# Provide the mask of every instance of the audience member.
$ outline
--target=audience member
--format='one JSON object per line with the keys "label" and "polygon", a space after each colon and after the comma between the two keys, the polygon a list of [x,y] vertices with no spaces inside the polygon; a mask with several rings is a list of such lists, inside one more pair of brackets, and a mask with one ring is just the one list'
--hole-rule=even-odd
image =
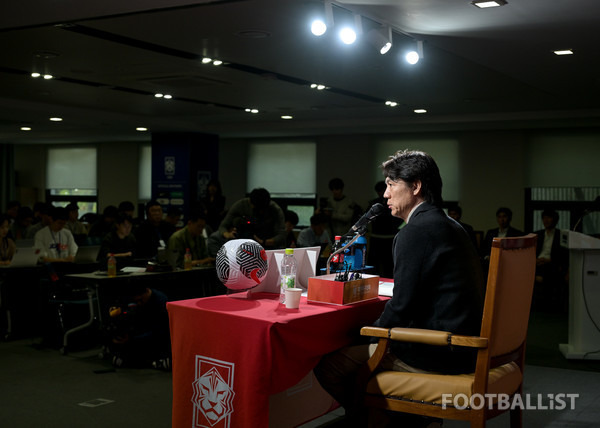
{"label": "audience member", "polygon": [[0,217],[0,265],[9,265],[16,251],[16,246],[14,240],[9,237],[9,217],[5,214],[1,214]]}
{"label": "audience member", "polygon": [[[387,186],[384,196],[388,201],[393,216],[403,219],[407,225],[398,231],[394,244],[394,283],[393,296],[386,304],[382,314],[373,325],[384,328],[407,327],[450,331],[457,334],[479,335],[483,305],[483,278],[478,256],[463,229],[442,211],[442,182],[436,162],[424,152],[400,151],[382,164]],[[314,372],[322,386],[345,408],[348,421],[353,426],[365,426],[359,422],[366,420],[366,411],[353,401],[358,371],[374,352],[376,343],[349,346],[323,357]],[[384,366],[386,370],[445,373],[471,373],[475,368],[476,351],[458,347],[441,347],[418,344],[396,343],[392,344]],[[404,420],[395,426],[420,426],[411,421]]]}
{"label": "audience member", "polygon": [[298,247],[306,247],[321,246],[321,253],[324,253],[327,248],[332,244],[327,229],[327,216],[321,213],[318,214],[314,214],[310,219],[310,227],[301,230],[298,235],[297,243]]}
{"label": "audience member", "polygon": [[39,215],[40,221],[36,223],[31,225],[27,230],[26,239],[34,239],[36,233],[43,228],[49,225],[52,221],[51,214],[53,207],[50,203],[42,203],[44,204],[39,206]]}
{"label": "audience member", "polygon": [[170,206],[167,210],[165,218],[165,221],[173,226],[174,229],[179,229],[181,226],[180,222],[181,220],[182,213],[181,209],[175,206]]}
{"label": "audience member", "polygon": [[169,239],[175,230],[172,224],[166,222],[163,218],[163,213],[162,206],[155,200],[151,200],[146,205],[146,220],[137,227],[134,232],[137,244],[136,257],[140,258],[151,259],[157,256],[159,248],[165,248]]}
{"label": "audience member", "polygon": [[130,201],[123,201],[119,203],[118,207],[118,211],[119,215],[123,215],[129,217],[133,220],[134,218],[135,208],[134,204]]}
{"label": "audience member", "polygon": [[172,234],[168,242],[168,249],[176,252],[176,263],[178,267],[184,268],[184,257],[188,249],[192,257],[192,266],[201,265],[207,265],[211,264],[215,261],[215,257],[209,256],[206,241],[202,233],[206,225],[206,220],[203,213],[198,212],[194,212],[189,218],[186,226]]}
{"label": "audience member", "polygon": [[383,180],[376,183],[374,188],[378,196],[369,202],[369,208],[377,203],[381,204],[386,208],[383,213],[376,217],[371,223],[369,237],[369,245],[367,255],[367,264],[374,267],[374,269],[381,277],[388,278],[392,278],[393,274],[393,242],[395,236],[403,222],[401,219],[393,216],[389,208],[387,199],[383,196],[387,186]]}
{"label": "audience member", "polygon": [[510,224],[512,220],[512,212],[509,208],[501,207],[496,212],[496,219],[499,226],[498,228],[491,229],[487,231],[482,248],[482,253],[484,257],[484,260],[488,260],[491,251],[493,239],[495,237],[515,237],[525,235],[522,231],[512,227]]}
{"label": "audience member", "polygon": [[91,227],[88,233],[89,237],[96,238],[100,243],[103,238],[113,230],[114,223],[118,215],[118,211],[117,207],[113,205],[109,205],[104,208],[102,215],[98,219]]}
{"label": "audience member", "polygon": [[[284,248],[286,240],[286,235],[284,215],[282,210],[270,197],[270,193],[263,187],[252,190],[249,197],[241,199],[234,203],[219,226],[219,230],[227,240],[244,238],[253,239],[266,249]],[[234,224],[239,226],[234,228]]]}
{"label": "audience member", "polygon": [[43,228],[36,233],[34,239],[34,247],[40,251],[40,260],[45,263],[56,262],[73,262],[78,249],[78,247],[71,232],[65,228],[68,218],[68,214],[65,208],[59,207],[54,207],[51,211],[51,221],[49,225]]}
{"label": "audience member", "polygon": [[44,202],[38,201],[34,203],[33,208],[33,212],[32,225],[39,223],[41,220],[41,209],[47,204]]}
{"label": "audience member", "polygon": [[171,355],[169,325],[168,313],[166,308],[167,298],[165,294],[153,288],[148,288],[140,282],[134,282],[130,287],[130,292],[123,296],[117,304],[109,309],[110,318],[109,339],[108,348],[114,367],[152,367],[160,369],[170,370],[170,361]]}
{"label": "audience member", "polygon": [[468,234],[478,252],[479,252],[479,246],[474,230],[472,226],[461,221],[462,215],[462,209],[457,203],[448,208],[448,216],[452,218],[458,222]]}
{"label": "audience member", "polygon": [[83,223],[79,221],[79,206],[75,203],[69,203],[66,207],[68,214],[68,221],[65,227],[66,229],[70,230],[73,235],[76,242],[81,245],[86,238],[88,231],[87,227]]}
{"label": "audience member", "polygon": [[17,216],[15,220],[11,225],[9,234],[15,241],[18,240],[27,239],[27,229],[31,226],[33,219],[33,212],[30,207],[25,206],[21,206],[18,210]]}
{"label": "audience member", "polygon": [[17,200],[13,200],[8,202],[6,211],[5,215],[6,214],[9,220],[10,226],[16,220],[18,213],[19,208],[21,207],[21,203]]}
{"label": "audience member", "polygon": [[132,233],[132,218],[122,213],[117,216],[114,226],[112,231],[103,238],[98,256],[98,260],[103,269],[107,266],[108,254],[113,254],[117,262],[117,268],[120,269],[133,261],[135,257],[136,245],[136,240]]}
{"label": "audience member", "polygon": [[207,220],[207,224],[213,232],[218,229],[221,222],[224,218],[226,212],[225,207],[226,198],[223,196],[220,182],[217,180],[212,180],[208,183],[206,195],[201,201],[206,211]]}
{"label": "audience member", "polygon": [[332,236],[343,235],[347,233],[353,224],[352,222],[356,212],[361,210],[354,201],[343,193],[344,189],[344,183],[342,179],[338,178],[332,178],[329,183],[329,187],[331,194],[327,200],[327,205],[324,209],[324,213],[329,216],[329,220]]}
{"label": "audience member", "polygon": [[560,245],[560,231],[556,226],[560,217],[555,210],[545,209],[541,215],[544,229],[536,231],[537,239],[537,247],[536,272],[534,292],[534,302],[547,309],[561,308],[568,299],[568,282],[567,278],[569,257],[568,250]]}
{"label": "audience member", "polygon": [[298,215],[293,211],[289,210],[285,210],[284,215],[286,235],[286,242],[285,244],[286,248],[296,248],[297,246],[296,236],[294,232],[294,229],[297,225],[299,221]]}

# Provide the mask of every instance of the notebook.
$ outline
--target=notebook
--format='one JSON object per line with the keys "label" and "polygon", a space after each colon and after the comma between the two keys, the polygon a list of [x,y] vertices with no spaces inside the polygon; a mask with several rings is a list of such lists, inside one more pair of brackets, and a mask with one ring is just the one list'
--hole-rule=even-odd
{"label": "notebook", "polygon": [[10,265],[7,265],[7,267],[26,267],[35,266],[39,259],[39,250],[32,247],[27,248],[18,248],[12,260]]}
{"label": "notebook", "polygon": [[82,246],[78,248],[74,261],[76,263],[95,263],[101,246]]}

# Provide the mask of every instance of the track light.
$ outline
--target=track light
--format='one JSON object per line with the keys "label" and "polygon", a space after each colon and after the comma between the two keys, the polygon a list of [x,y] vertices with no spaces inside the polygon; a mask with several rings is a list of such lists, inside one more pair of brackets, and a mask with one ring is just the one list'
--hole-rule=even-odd
{"label": "track light", "polygon": [[421,59],[423,58],[423,41],[417,39],[416,44],[416,50],[410,51],[405,55],[405,59],[409,64],[414,65]]}
{"label": "track light", "polygon": [[333,14],[332,5],[331,1],[325,1],[324,4],[325,13],[324,14],[324,18],[315,19],[311,25],[311,31],[313,35],[317,36],[321,36],[326,33],[327,29],[333,26]]}
{"label": "track light", "polygon": [[382,55],[386,54],[392,46],[392,32],[391,27],[387,26],[383,27],[370,30],[367,34],[367,38],[368,42],[372,44]]}
{"label": "track light", "polygon": [[348,45],[352,44],[357,40],[358,36],[362,34],[362,23],[361,16],[354,14],[354,28],[347,26],[344,27],[340,30],[339,35],[340,39],[343,43]]}

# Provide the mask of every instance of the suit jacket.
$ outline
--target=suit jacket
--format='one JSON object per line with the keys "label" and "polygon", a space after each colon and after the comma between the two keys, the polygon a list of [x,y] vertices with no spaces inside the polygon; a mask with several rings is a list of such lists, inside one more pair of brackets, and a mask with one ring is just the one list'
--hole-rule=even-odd
{"label": "suit jacket", "polygon": [[[386,328],[405,327],[442,330],[464,335],[479,335],[483,306],[483,275],[477,253],[466,231],[440,209],[428,203],[423,203],[415,211],[407,224],[397,234],[394,240],[394,288],[392,298],[388,301],[382,314],[374,325]],[[446,373],[469,372],[474,369],[476,352],[460,348],[438,347],[415,344],[394,343],[392,349],[399,358],[408,364],[422,369]]]}
{"label": "suit jacket", "polygon": [[[483,256],[490,256],[493,240],[493,238],[498,236],[500,229],[498,228],[488,230],[484,239],[484,244],[482,250]],[[508,228],[506,237],[516,237],[525,235],[524,232],[510,226]]]}
{"label": "suit jacket", "polygon": [[[569,258],[568,250],[560,245],[560,229],[555,229],[554,239],[553,240],[551,250],[551,263],[553,267],[553,273],[567,273]],[[543,229],[535,232],[537,236],[537,245],[536,254],[538,257],[542,249],[545,237],[545,229]]]}

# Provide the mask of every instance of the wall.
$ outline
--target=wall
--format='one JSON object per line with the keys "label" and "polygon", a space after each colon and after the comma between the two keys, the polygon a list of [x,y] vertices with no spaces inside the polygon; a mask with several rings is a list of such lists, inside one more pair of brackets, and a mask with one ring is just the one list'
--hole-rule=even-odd
{"label": "wall", "polygon": [[[600,169],[597,164],[600,157],[600,128],[527,131],[472,131],[426,134],[323,136],[314,138],[317,144],[317,196],[329,196],[328,181],[334,177],[342,177],[346,186],[345,193],[366,208],[367,202],[375,197],[373,186],[381,178],[379,164],[399,148],[423,149],[431,153],[438,162],[444,182],[444,197],[449,200],[458,199],[463,209],[463,220],[473,225],[476,230],[486,230],[496,226],[495,211],[499,206],[508,206],[514,211],[513,226],[523,229],[524,188],[536,186],[600,186]],[[138,194],[138,143],[107,143],[99,145],[99,184],[100,208],[128,199],[136,203]],[[252,139],[221,139],[220,144],[219,170],[221,182],[228,206],[246,194],[247,148]],[[41,145],[15,146],[15,168],[18,173],[18,185],[36,189],[43,199],[45,176],[45,146]]]}

